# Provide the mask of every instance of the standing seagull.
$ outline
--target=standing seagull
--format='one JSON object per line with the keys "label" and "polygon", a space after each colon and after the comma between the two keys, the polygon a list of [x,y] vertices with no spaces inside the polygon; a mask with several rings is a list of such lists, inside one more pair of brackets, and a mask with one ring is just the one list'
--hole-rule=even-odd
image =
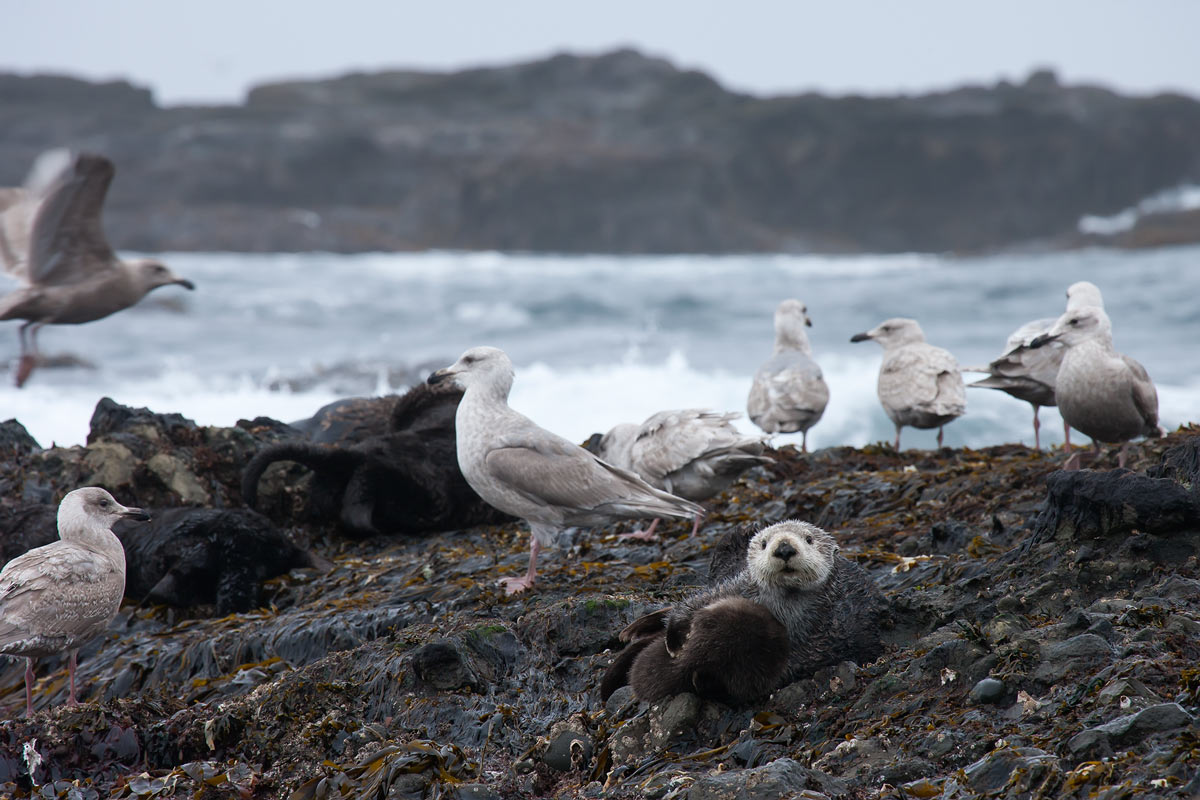
{"label": "standing seagull", "polygon": [[104,235],[101,222],[102,205],[115,171],[112,162],[104,156],[83,153],[72,159],[66,151],[49,151],[38,159],[24,188],[0,189],[0,255],[5,270],[24,285],[0,300],[0,320],[26,319],[19,331],[21,351],[15,385],[23,386],[40,359],[35,336],[44,324],[80,324],[100,319],[137,303],[149,290],[174,283],[193,290],[194,285],[154,259],[119,260]]}
{"label": "standing seagull", "polygon": [[[1067,423],[1091,438],[1098,454],[1102,443],[1121,443],[1118,459],[1119,466],[1125,467],[1127,442],[1139,435],[1154,438],[1164,434],[1158,422],[1158,400],[1156,388],[1144,367],[1137,361],[1116,351],[1112,343],[1111,322],[1102,308],[1091,306],[1064,313],[1048,333],[1036,338],[1030,346],[1039,348],[1057,341],[1066,347],[1057,376],[1056,396],[1060,411]],[[1078,468],[1078,452],[1064,464],[1064,469]]]}
{"label": "standing seagull", "polygon": [[[1056,378],[1065,348],[1059,341],[1040,348],[1031,347],[1032,343],[1038,336],[1049,332],[1058,318],[1044,318],[1024,324],[1008,337],[1005,353],[985,368],[966,371],[989,373],[987,377],[967,385],[973,387],[998,389],[1027,402],[1033,407],[1033,424],[1035,435],[1035,449],[1040,449],[1040,432],[1039,407],[1056,405],[1055,392]],[[1086,280],[1073,284],[1067,289],[1067,312],[1090,306],[1103,308],[1103,300],[1099,288]],[[1064,418],[1065,449],[1070,449],[1070,426]]]}
{"label": "standing seagull", "polygon": [[775,346],[773,356],[759,368],[753,379],[747,403],[749,417],[763,431],[770,434],[803,431],[802,450],[807,453],[807,430],[819,421],[828,403],[829,393],[820,368],[813,359],[805,328],[812,325],[805,305],[797,299],[782,301],[775,312]]}
{"label": "standing seagull", "polygon": [[492,347],[476,347],[465,352],[456,363],[433,373],[428,380],[431,385],[449,379],[465,391],[456,413],[456,442],[458,463],[466,481],[485,501],[501,511],[526,520],[531,528],[530,562],[526,576],[501,580],[509,595],[530,588],[535,583],[537,554],[542,546],[550,545],[561,527],[602,525],[616,520],[662,516],[691,518],[704,512],[700,506],[656,489],[629,471],[608,464],[586,450],[542,428],[508,406],[507,399],[515,376],[510,359],[502,350]]}
{"label": "standing seagull", "polygon": [[[704,501],[728,487],[741,473],[754,466],[772,462],[772,458],[762,455],[764,447],[763,437],[745,437],[730,423],[739,413],[719,413],[698,409],[659,411],[640,425],[625,423],[616,426],[604,435],[594,434],[584,446],[607,463],[635,473],[653,487],[692,501]],[[656,517],[648,530],[624,535],[636,538],[653,539],[659,521]],[[691,534],[696,535],[703,520],[702,514],[696,518]]]}
{"label": "standing seagull", "polygon": [[896,435],[894,447],[898,452],[902,427],[906,425],[921,429],[938,428],[937,443],[940,448],[943,441],[943,426],[965,413],[965,388],[956,359],[944,349],[928,344],[917,320],[893,317],[870,331],[853,335],[851,342],[874,340],[885,349],[877,384],[877,393],[886,413],[895,425]]}
{"label": "standing seagull", "polygon": [[124,549],[110,527],[120,518],[148,521],[149,517],[141,509],[122,506],[104,488],[88,487],[69,492],[58,507],[57,522],[60,540],[31,550],[9,562],[0,573],[0,653],[27,658],[25,677],[27,714],[32,716],[33,659],[69,651],[69,704],[76,705],[75,673],[78,647],[106,629],[119,608],[124,591],[126,569]]}

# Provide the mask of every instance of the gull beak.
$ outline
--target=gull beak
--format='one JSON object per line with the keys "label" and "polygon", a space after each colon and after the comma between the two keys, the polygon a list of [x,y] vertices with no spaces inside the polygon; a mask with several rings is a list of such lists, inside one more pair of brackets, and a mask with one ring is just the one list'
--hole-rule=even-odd
{"label": "gull beak", "polygon": [[151,516],[141,509],[139,508],[125,507],[123,511],[119,512],[119,516],[125,519],[146,522],[151,520]]}
{"label": "gull beak", "polygon": [[861,332],[856,334],[851,337],[850,342],[855,343],[869,340],[872,338],[868,332]]}
{"label": "gull beak", "polygon": [[172,283],[180,285],[189,290],[194,290],[195,286],[193,282],[187,279],[180,278]]}
{"label": "gull beak", "polygon": [[600,453],[603,435],[599,433],[593,433],[581,446],[596,456]]}
{"label": "gull beak", "polygon": [[1036,349],[1048,344],[1058,338],[1057,336],[1053,336],[1049,334],[1043,334],[1036,337],[1028,344],[1031,349]]}
{"label": "gull beak", "polygon": [[805,324],[808,328],[813,326],[812,319],[806,316],[805,319]]}
{"label": "gull beak", "polygon": [[436,385],[453,377],[456,373],[449,367],[432,372],[426,381],[430,385]]}

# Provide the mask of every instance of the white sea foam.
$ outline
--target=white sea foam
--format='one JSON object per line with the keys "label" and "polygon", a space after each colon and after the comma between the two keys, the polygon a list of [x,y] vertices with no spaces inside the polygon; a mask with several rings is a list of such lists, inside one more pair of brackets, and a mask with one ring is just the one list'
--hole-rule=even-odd
{"label": "white sea foam", "polygon": [[1156,193],[1140,201],[1137,205],[1109,216],[1085,215],[1078,221],[1078,228],[1081,233],[1105,236],[1111,236],[1131,230],[1141,218],[1152,214],[1179,213],[1200,209],[1200,185],[1185,184]]}
{"label": "white sea foam", "polygon": [[[810,337],[832,393],[825,416],[809,433],[813,447],[892,440],[893,431],[874,394],[879,348],[849,342],[849,336],[893,315],[917,317],[933,342],[950,350],[963,363],[987,363],[1010,331],[1026,319],[1057,314],[1067,284],[1090,279],[1106,292],[1120,350],[1142,360],[1160,388],[1163,422],[1169,427],[1197,416],[1200,398],[1200,321],[1193,304],[1200,281],[1190,268],[1200,249],[1181,247],[1131,252],[1098,249],[1036,255],[1003,253],[969,260],[926,255],[864,256],[536,256],[490,253],[364,254],[174,254],[166,256],[175,269],[198,283],[194,294],[162,288],[151,297],[181,301],[182,312],[149,303],[85,326],[50,326],[39,337],[44,353],[77,353],[99,369],[39,369],[23,391],[0,381],[0,419],[17,416],[42,443],[82,444],[95,401],[106,395],[126,404],[184,414],[202,424],[228,425],[243,417],[303,418],[343,391],[387,391],[386,376],[418,363],[450,363],[469,346],[491,344],[507,349],[518,368],[512,404],[543,425],[575,441],[620,422],[637,422],[662,409],[696,407],[743,412],[751,375],[772,350],[772,312],[782,297],[800,296],[814,317]],[[946,427],[946,443],[955,446],[1032,440],[1028,405],[995,391],[970,390],[967,415]],[[0,327],[0,360],[16,358],[16,323]],[[907,429],[902,438],[905,447],[932,447],[936,433]],[[315,388],[293,394],[268,390],[278,375]],[[1046,441],[1061,437],[1061,423],[1053,409],[1042,412]],[[743,418],[742,431],[756,430]]]}

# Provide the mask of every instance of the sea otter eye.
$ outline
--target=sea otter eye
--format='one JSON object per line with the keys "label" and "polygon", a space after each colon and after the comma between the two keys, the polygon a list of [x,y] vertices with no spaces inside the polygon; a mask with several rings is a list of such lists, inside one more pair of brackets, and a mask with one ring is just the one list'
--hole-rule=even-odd
{"label": "sea otter eye", "polygon": [[765,550],[767,547],[768,542],[764,539],[761,543],[761,549]]}
{"label": "sea otter eye", "polygon": [[806,540],[808,545],[813,545],[814,543],[813,537],[809,534],[806,538]]}

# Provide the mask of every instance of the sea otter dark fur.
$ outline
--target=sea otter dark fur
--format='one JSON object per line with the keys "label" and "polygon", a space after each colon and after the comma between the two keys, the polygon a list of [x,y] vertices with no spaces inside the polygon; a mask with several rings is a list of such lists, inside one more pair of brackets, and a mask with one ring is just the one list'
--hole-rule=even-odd
{"label": "sea otter dark fur", "polygon": [[638,699],[651,702],[682,692],[692,692],[702,697],[731,705],[743,704],[768,694],[780,684],[788,662],[789,643],[787,629],[763,606],[740,597],[723,597],[698,610],[687,619],[687,626],[668,632],[661,628],[657,634],[636,639],[619,656],[602,679],[601,694],[605,700],[620,686],[628,682]]}
{"label": "sea otter dark fur", "polygon": [[282,442],[262,449],[247,465],[242,476],[242,495],[249,506],[257,505],[258,481],[268,466],[277,461],[297,461],[315,472],[309,490],[309,508],[315,516],[339,519],[349,531],[361,535],[396,532],[415,533],[450,530],[512,519],[486,504],[465,481],[458,466],[455,441],[455,415],[462,392],[450,386],[419,384],[397,399],[391,413],[390,431],[348,446],[323,445],[305,441]]}
{"label": "sea otter dark fur", "polygon": [[805,677],[818,668],[848,660],[865,663],[881,654],[880,624],[886,613],[888,603],[864,569],[838,555],[838,547],[830,534],[811,524],[790,519],[750,534],[740,570],[728,575],[737,565],[735,555],[741,541],[747,541],[747,532],[730,534],[716,547],[713,558],[714,583],[676,607],[667,615],[667,629],[684,624],[687,618],[720,597],[741,596],[765,606],[788,629],[791,648],[786,680],[790,681]]}
{"label": "sea otter dark fur", "polygon": [[[177,606],[215,605],[218,615],[251,610],[260,604],[261,582],[299,567],[327,567],[325,560],[300,547],[261,515],[246,509],[175,508],[171,509],[148,509],[152,522],[119,522],[113,527],[127,553],[126,596],[136,602],[146,601]],[[7,561],[31,548],[57,540],[56,505],[36,504],[0,510],[0,536],[3,556]]]}

